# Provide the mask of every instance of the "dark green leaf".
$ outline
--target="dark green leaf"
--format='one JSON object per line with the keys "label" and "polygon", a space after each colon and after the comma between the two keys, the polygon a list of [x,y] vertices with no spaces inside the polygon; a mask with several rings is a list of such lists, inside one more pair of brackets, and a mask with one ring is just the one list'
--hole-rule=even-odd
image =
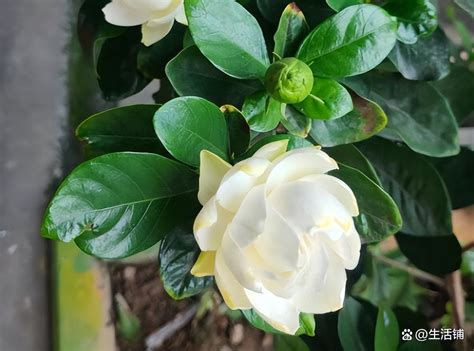
{"label": "dark green leaf", "polygon": [[242,112],[246,119],[251,129],[258,132],[265,132],[270,131],[276,128],[283,117],[285,111],[286,105],[274,99],[264,91],[260,91],[246,98],[242,108]]}
{"label": "dark green leaf", "polygon": [[203,54],[217,67],[229,75],[239,78],[247,79],[254,78],[263,78],[269,63],[264,37],[256,19],[239,4],[232,0],[187,0],[185,4],[185,9],[193,39]]}
{"label": "dark green leaf", "polygon": [[400,327],[401,325],[402,330],[406,328],[412,331],[412,335],[413,339],[412,341],[403,342],[400,346],[398,350],[401,351],[439,351],[443,350],[443,346],[442,348],[440,343],[444,341],[435,340],[417,341],[414,337],[415,330],[424,329],[428,331],[433,328],[432,327],[421,313],[414,312],[409,310],[405,308],[395,308],[394,311],[397,317]]}
{"label": "dark green leaf", "polygon": [[245,97],[254,93],[262,88],[261,82],[254,80],[239,80],[231,77],[222,72],[209,62],[196,46],[192,46],[185,49],[177,56],[169,62],[166,68],[166,73],[174,88],[181,96],[199,96],[214,102],[219,105],[232,104],[240,106],[244,100]]}
{"label": "dark green leaf", "polygon": [[295,3],[290,3],[285,9],[280,19],[279,25],[274,37],[275,46],[273,52],[281,58],[294,56],[300,44],[309,31],[309,28],[304,16],[303,12],[299,9]]}
{"label": "dark green leaf", "polygon": [[440,236],[452,234],[451,213],[450,201],[444,184],[440,176],[433,167],[424,158],[405,147],[380,138],[372,138],[371,140],[358,145],[374,166],[384,187],[393,198],[399,207],[403,220],[403,226],[402,231],[407,234],[422,236]]}
{"label": "dark green leaf", "polygon": [[397,74],[371,72],[363,76],[345,79],[345,83],[359,95],[374,101],[380,105],[389,118],[388,127],[384,132],[390,131],[395,138],[403,140],[414,151],[434,157],[443,157],[457,154],[459,150],[458,132],[456,122],[449,105],[442,95],[427,82],[411,81],[405,79]]}
{"label": "dark green leaf", "polygon": [[455,3],[459,5],[459,6],[467,12],[473,17],[474,17],[474,4],[472,0],[455,0]]}
{"label": "dark green leaf", "polygon": [[457,239],[453,234],[449,235],[429,238],[403,234],[404,233],[397,233],[396,238],[401,251],[414,265],[423,270],[436,275],[445,275],[459,269],[462,261],[462,249]]}
{"label": "dark green leaf", "polygon": [[225,160],[228,160],[228,149],[229,139],[225,119],[223,114],[218,107],[204,99],[196,97],[181,97],[170,101],[160,108],[154,117],[154,125],[155,131],[166,149],[177,159],[194,167],[198,167],[200,163],[200,151],[207,150],[212,152]]}
{"label": "dark green leaf", "polygon": [[99,258],[117,258],[126,257],[145,250],[160,241],[163,236],[179,224],[184,213],[193,208],[190,204],[197,203],[196,197],[198,178],[196,174],[184,165],[155,154],[135,153],[124,152],[104,155],[81,164],[64,180],[47,209],[41,233],[46,237],[68,242],[74,240],[83,251]]}
{"label": "dark green leaf", "polygon": [[405,342],[398,347],[398,351],[442,351],[443,349],[439,340],[430,340],[422,341],[412,340],[410,341]]}
{"label": "dark green leaf", "polygon": [[316,76],[331,77],[343,77],[357,75],[368,71],[380,64],[387,56],[395,45],[396,39],[396,20],[379,7],[372,5],[356,5],[345,9],[316,27],[304,41],[298,51],[297,57],[309,65]]}
{"label": "dark green leaf", "polygon": [[194,218],[190,217],[185,220],[181,221],[180,225],[166,235],[160,246],[160,252],[159,256],[160,262],[160,273],[164,288],[172,298],[177,300],[186,298],[197,294],[213,284],[213,277],[195,277],[190,272],[200,252],[199,248],[192,232],[192,222]]}
{"label": "dark green leaf", "polygon": [[331,120],[339,118],[350,112],[353,108],[353,103],[349,92],[341,85],[336,81],[331,79],[315,78],[313,87],[309,96],[303,102],[293,105],[305,115],[311,118],[319,120]]}
{"label": "dark green leaf", "polygon": [[375,170],[372,165],[368,160],[354,145],[349,144],[328,148],[322,149],[338,162],[350,167],[358,170],[361,172],[375,183],[381,187],[381,184]]}
{"label": "dark green leaf", "polygon": [[343,309],[339,312],[338,325],[338,332],[342,346],[346,351],[370,351],[374,350],[374,343],[376,319],[376,309],[372,306],[370,304],[359,301],[352,297],[348,296],[345,300]]}
{"label": "dark green leaf", "polygon": [[317,326],[314,337],[310,337],[303,335],[301,337],[310,348],[311,350],[334,351],[342,351],[342,348],[337,331],[338,316],[338,312],[333,312],[324,314],[315,315],[315,321]]}
{"label": "dark green leaf", "polygon": [[379,241],[389,236],[394,234],[401,228],[402,222],[398,208],[392,198],[380,187],[361,172],[351,167],[340,164],[339,170],[332,171],[331,174],[343,180],[353,191],[358,203],[360,214],[354,220],[358,232],[365,242],[372,242]]}
{"label": "dark green leaf", "polygon": [[400,335],[399,327],[397,319],[394,313],[391,309],[387,307],[382,304],[378,310],[375,333],[375,351],[396,351],[399,343]]}
{"label": "dark green leaf", "polygon": [[230,149],[232,155],[236,156],[244,153],[248,149],[250,142],[250,129],[248,124],[243,115],[238,109],[231,105],[225,105],[220,108],[222,110],[225,116],[226,121],[229,135]]}
{"label": "dark green leaf", "polygon": [[364,0],[327,0],[328,5],[334,10],[339,12],[340,11],[347,7],[355,5],[363,4],[364,2]]}
{"label": "dark green leaf", "polygon": [[310,351],[309,347],[306,344],[301,338],[297,336],[283,335],[276,335],[274,341],[274,351]]}
{"label": "dark green leaf", "polygon": [[[249,323],[255,327],[266,332],[276,334],[284,335],[285,334],[279,331],[274,328],[260,317],[252,308],[247,310],[242,310],[242,313]],[[314,315],[305,313],[300,313],[300,326],[295,335],[300,335],[307,334],[305,335],[315,336],[315,326]]]}
{"label": "dark green leaf", "polygon": [[446,36],[442,30],[438,29],[430,36],[421,38],[414,44],[405,44],[401,42],[397,43],[389,56],[390,59],[404,77],[411,80],[420,80],[429,81],[442,79],[450,72],[450,64],[449,60],[450,52],[450,45]]}
{"label": "dark green leaf", "polygon": [[399,25],[398,26],[397,36],[400,41],[408,44],[412,44],[416,42],[420,36],[425,36],[430,34],[437,28],[437,20],[436,7],[428,0],[412,0],[408,1],[402,0],[389,0],[388,3],[384,7],[390,14],[397,17]]}
{"label": "dark green leaf", "polygon": [[183,47],[182,43],[186,27],[176,21],[171,31],[166,36],[156,43],[148,47],[143,45],[139,49],[137,60],[138,69],[149,79],[162,78],[165,74],[165,67],[167,64]]}
{"label": "dark green leaf", "polygon": [[354,94],[352,98],[354,105],[354,109],[346,115],[340,118],[334,120],[324,121],[312,120],[312,126],[311,135],[321,146],[332,146],[352,143],[367,139],[383,130],[387,123],[387,117],[379,105],[367,99],[362,98]]}
{"label": "dark green leaf", "polygon": [[451,157],[439,159],[430,158],[429,161],[433,164],[440,174],[446,184],[451,200],[453,209],[456,209],[472,205],[474,204],[474,151],[463,147],[458,155]]}
{"label": "dark green leaf", "polygon": [[459,124],[462,124],[474,111],[474,99],[471,97],[474,96],[474,72],[463,66],[455,65],[451,67],[451,73],[445,78],[440,81],[434,82],[432,84],[447,100]]}
{"label": "dark green leaf", "polygon": [[311,128],[311,119],[302,114],[290,105],[288,105],[285,110],[285,114],[281,122],[283,126],[287,129],[290,134],[303,138],[306,138]]}
{"label": "dark green leaf", "polygon": [[85,145],[85,151],[88,158],[92,158],[104,154],[121,151],[126,151],[149,152],[160,154],[165,156],[169,155],[154,132],[153,128],[153,117],[160,105],[133,105],[124,107],[115,108],[101,112],[90,117],[80,124],[76,131],[76,135]]}

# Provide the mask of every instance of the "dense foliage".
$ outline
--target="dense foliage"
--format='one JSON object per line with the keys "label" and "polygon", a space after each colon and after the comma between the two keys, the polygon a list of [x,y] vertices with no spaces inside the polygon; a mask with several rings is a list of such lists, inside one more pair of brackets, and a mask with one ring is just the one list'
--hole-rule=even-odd
{"label": "dense foliage", "polygon": [[[86,0],[79,14],[79,34],[84,51],[90,55],[104,99],[115,101],[139,92],[153,79],[160,79],[161,90],[154,95],[157,105],[137,105],[114,108],[89,117],[77,128],[77,136],[84,143],[87,159],[65,179],[47,209],[42,231],[44,237],[75,243],[84,251],[98,258],[117,259],[137,254],[161,242],[159,258],[162,278],[167,292],[176,300],[196,295],[213,284],[212,278],[198,278],[189,273],[200,251],[193,237],[192,223],[200,209],[197,194],[201,150],[208,150],[232,164],[249,157],[261,146],[276,140],[289,139],[289,150],[317,144],[339,163],[339,169],[331,173],[349,185],[358,200],[360,215],[354,220],[364,246],[359,267],[350,272],[345,307],[336,314],[315,316],[301,314],[299,334],[305,337],[278,335],[277,350],[413,350],[418,348],[400,339],[399,325],[404,328],[408,313],[416,314],[422,289],[411,276],[380,261],[379,242],[394,234],[400,249],[391,259],[412,265],[431,274],[441,276],[457,270],[461,265],[462,249],[452,230],[451,210],[474,204],[474,151],[459,146],[458,129],[474,109],[474,74],[459,56],[460,48],[452,44],[438,24],[436,6],[429,0],[384,0],[368,4],[361,0],[273,0],[184,0],[188,26],[175,22],[170,34],[148,48],[141,43],[140,27],[117,27],[106,22],[101,11],[108,0]],[[255,326],[271,333],[276,331],[250,309],[243,314]],[[458,0],[459,6],[473,15],[472,3]],[[433,342],[431,350],[441,349],[440,342]]]}

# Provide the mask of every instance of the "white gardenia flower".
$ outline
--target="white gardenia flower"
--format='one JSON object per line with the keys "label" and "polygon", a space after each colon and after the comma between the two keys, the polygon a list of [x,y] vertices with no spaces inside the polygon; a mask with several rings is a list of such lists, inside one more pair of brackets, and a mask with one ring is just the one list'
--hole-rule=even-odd
{"label": "white gardenia flower", "polygon": [[112,0],[112,2],[106,5],[103,9],[107,22],[119,26],[131,26],[142,25],[142,41],[147,47],[159,41],[169,33],[173,26],[175,19],[180,23],[187,24],[187,22],[184,11],[183,0]]}
{"label": "white gardenia flower", "polygon": [[302,148],[287,152],[287,140],[270,143],[264,146],[251,157],[232,166],[208,151],[201,151],[201,160],[198,198],[203,206],[194,223],[194,235],[202,251],[191,272],[196,276],[214,275],[218,287],[227,305],[232,309],[253,309],[267,322],[275,328],[289,334],[294,334],[299,327],[299,312],[320,314],[341,309],[344,300],[346,280],[346,269],[354,269],[359,261],[361,242],[352,218],[358,215],[358,207],[354,194],[344,182],[325,173],[338,168],[337,163],[317,147]]}

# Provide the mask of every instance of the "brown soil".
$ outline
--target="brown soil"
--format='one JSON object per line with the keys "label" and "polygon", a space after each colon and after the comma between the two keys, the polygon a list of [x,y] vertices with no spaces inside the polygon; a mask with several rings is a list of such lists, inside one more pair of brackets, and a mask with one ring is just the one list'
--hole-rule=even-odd
{"label": "brown soil", "polygon": [[[181,301],[175,301],[168,296],[161,283],[156,265],[143,265],[141,266],[117,266],[111,267],[112,282],[114,294],[120,293],[126,300],[133,314],[138,317],[141,323],[141,334],[134,343],[122,339],[119,334],[117,342],[121,351],[145,351],[145,338],[158,329],[174,319],[177,315],[187,310],[196,300],[188,299]],[[177,332],[159,348],[155,351],[271,351],[273,342],[272,337],[248,325],[240,318],[232,318],[223,311],[217,293],[213,298],[214,302],[210,310],[200,317],[196,317],[186,326]]]}

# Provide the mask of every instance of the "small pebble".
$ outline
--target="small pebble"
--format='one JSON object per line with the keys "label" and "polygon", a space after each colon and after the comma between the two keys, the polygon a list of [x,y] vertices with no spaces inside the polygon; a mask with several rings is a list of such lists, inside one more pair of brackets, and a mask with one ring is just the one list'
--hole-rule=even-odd
{"label": "small pebble", "polygon": [[132,266],[128,266],[123,270],[124,278],[127,280],[132,281],[135,279],[136,271],[136,267]]}

